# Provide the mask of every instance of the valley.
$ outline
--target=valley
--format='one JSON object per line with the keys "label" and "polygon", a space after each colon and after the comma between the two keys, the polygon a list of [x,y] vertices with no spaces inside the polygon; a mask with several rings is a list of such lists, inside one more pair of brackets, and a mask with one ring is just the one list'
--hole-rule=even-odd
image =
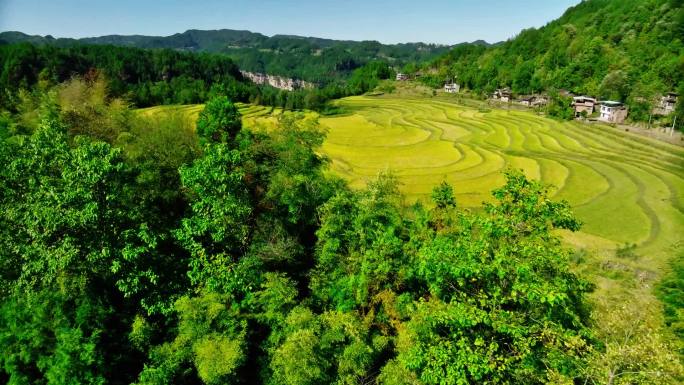
{"label": "valley", "polygon": [[[345,112],[340,115],[318,117],[321,128],[328,134],[320,151],[331,161],[330,170],[348,181],[352,187],[361,188],[380,173],[389,172],[398,178],[407,205],[419,200],[426,202],[432,189],[442,181],[452,184],[459,207],[476,208],[492,200],[491,190],[503,184],[503,171],[508,168],[522,168],[527,176],[550,185],[552,198],[567,200],[584,224],[580,233],[566,235],[566,239],[577,247],[595,250],[612,250],[627,244],[637,244],[657,266],[663,261],[661,254],[675,245],[680,238],[679,230],[684,219],[684,148],[627,133],[607,125],[564,122],[542,117],[528,111],[477,108],[460,105],[448,96],[430,97],[384,95],[349,97],[335,102]],[[280,109],[242,104],[243,123],[248,127],[275,125]],[[177,111],[195,120],[202,105],[162,106],[140,110],[148,114]]]}

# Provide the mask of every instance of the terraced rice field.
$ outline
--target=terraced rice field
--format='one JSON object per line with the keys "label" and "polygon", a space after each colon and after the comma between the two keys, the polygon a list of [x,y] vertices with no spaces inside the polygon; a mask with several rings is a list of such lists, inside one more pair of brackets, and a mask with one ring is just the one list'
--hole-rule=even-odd
{"label": "terraced rice field", "polygon": [[[522,168],[528,176],[554,185],[554,198],[568,200],[584,225],[581,233],[565,236],[568,241],[582,247],[608,250],[625,243],[636,243],[648,260],[682,247],[684,224],[684,148],[629,134],[605,125],[588,125],[572,122],[562,123],[524,111],[492,110],[488,112],[455,104],[446,98],[412,98],[388,96],[349,97],[337,102],[348,114],[320,118],[320,125],[327,130],[327,138],[321,150],[331,161],[332,170],[349,181],[352,186],[360,187],[383,171],[390,171],[398,177],[408,202],[426,198],[435,185],[445,180],[453,185],[459,206],[474,208],[491,199],[490,191],[503,183],[502,171],[509,167]],[[274,111],[266,107],[242,105],[245,125],[272,124]],[[184,106],[188,113],[197,114],[201,106]]]}
{"label": "terraced rice field", "polygon": [[343,99],[338,103],[351,113],[345,116],[322,118],[320,123],[330,131],[322,151],[331,158],[333,170],[348,179],[353,186],[360,186],[383,170],[390,170],[398,177],[409,200],[424,198],[435,185],[444,180],[453,184],[460,206],[475,207],[491,199],[490,191],[503,183],[502,171],[508,167],[522,168],[528,176],[554,185],[554,198],[568,200],[584,223],[582,234],[573,236],[579,244],[608,247],[624,243],[637,243],[643,249],[664,250],[683,240],[684,220],[684,148],[628,134],[604,125],[589,125],[573,122],[563,123],[541,117],[527,111],[494,110],[487,112],[454,104],[447,99],[375,97],[362,96]]}

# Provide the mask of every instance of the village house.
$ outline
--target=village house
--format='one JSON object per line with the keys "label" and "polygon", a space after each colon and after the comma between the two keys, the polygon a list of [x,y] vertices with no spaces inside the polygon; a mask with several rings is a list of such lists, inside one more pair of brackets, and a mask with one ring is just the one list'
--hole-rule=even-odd
{"label": "village house", "polygon": [[400,72],[399,71],[396,75],[396,80],[399,81],[404,81],[408,80],[408,75]]}
{"label": "village house", "polygon": [[664,115],[668,115],[672,113],[675,109],[676,104],[678,100],[678,94],[673,92],[669,92],[662,96],[658,107],[654,112],[658,114]]}
{"label": "village house", "polygon": [[492,99],[497,100],[503,102],[509,102],[511,99],[511,92],[509,88],[505,88],[501,89],[497,89],[492,95]]}
{"label": "village house", "polygon": [[597,102],[595,98],[584,96],[577,96],[573,97],[573,101],[572,106],[574,110],[576,119],[582,117],[582,113],[585,113],[585,117],[591,115],[594,111],[595,106]]}
{"label": "village house", "polygon": [[599,120],[610,123],[623,123],[626,117],[628,112],[627,107],[623,103],[615,101],[602,101],[601,103]]}
{"label": "village house", "polygon": [[537,97],[533,95],[527,96],[528,95],[524,96],[521,96],[518,100],[519,103],[525,106],[530,107],[531,107],[536,100]]}
{"label": "village house", "polygon": [[531,102],[531,106],[534,107],[542,107],[547,105],[548,103],[548,97],[545,95],[535,95],[533,100]]}
{"label": "village house", "polygon": [[544,95],[536,94],[534,95],[525,95],[518,98],[517,102],[524,106],[531,107],[540,107],[545,106],[548,102],[548,98]]}
{"label": "village house", "polygon": [[460,85],[456,83],[450,82],[452,83],[446,83],[444,86],[444,91],[447,93],[458,93],[460,90]]}

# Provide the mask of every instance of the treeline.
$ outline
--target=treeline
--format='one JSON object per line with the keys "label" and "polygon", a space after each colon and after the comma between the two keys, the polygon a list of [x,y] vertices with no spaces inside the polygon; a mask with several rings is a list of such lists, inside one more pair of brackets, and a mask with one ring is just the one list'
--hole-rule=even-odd
{"label": "treeline", "polygon": [[[548,200],[546,188],[517,172],[508,172],[506,185],[494,191],[495,202],[476,214],[459,208],[450,185],[444,183],[434,190],[431,205],[405,207],[392,176],[382,176],[357,192],[326,172],[327,161],[316,151],[324,139],[314,120],[283,113],[278,129],[267,132],[243,129],[237,109],[225,95],[209,100],[195,127],[173,117],[148,118],[131,112],[117,99],[107,95],[102,79],[77,78],[44,93],[33,115],[20,131],[14,118],[3,117],[0,124],[0,381],[12,384],[328,384],[459,384],[490,383],[529,384],[606,383],[617,358],[601,359],[607,350],[591,334],[586,296],[591,286],[570,270],[570,251],[560,246],[553,229],[579,229],[567,203]],[[645,378],[660,383],[675,383],[678,373],[677,359],[666,351],[647,350],[624,358],[633,366],[621,378],[632,383]]]}
{"label": "treeline", "polygon": [[[571,8],[560,18],[539,29],[526,29],[509,41],[496,46],[467,45],[459,46],[424,67],[438,70],[438,74],[423,76],[424,81],[434,86],[441,86],[446,78],[455,77],[462,86],[478,92],[489,93],[500,87],[510,87],[515,94],[529,94],[563,89],[576,93],[625,102],[629,105],[631,119],[641,121],[648,120],[650,112],[659,95],[674,91],[684,96],[684,10],[682,0],[587,0]],[[683,121],[684,110],[680,101],[678,114]]]}
{"label": "treeline", "polygon": [[0,85],[6,91],[2,96],[2,105],[7,108],[19,103],[16,97],[20,89],[29,89],[42,83],[46,87],[63,82],[76,75],[84,75],[93,71],[103,72],[109,80],[109,88],[114,96],[127,98],[136,105],[141,107],[162,104],[182,104],[199,103],[207,99],[208,95],[220,92],[230,94],[235,100],[248,101],[250,96],[258,93],[258,88],[243,79],[238,68],[230,59],[216,55],[183,53],[171,50],[147,50],[109,46],[89,46],[83,45],[61,48],[50,46],[36,46],[27,44],[0,45],[0,57],[2,61],[2,72],[0,76]]}
{"label": "treeline", "polygon": [[65,47],[81,44],[100,44],[153,49],[165,48],[186,51],[220,53],[228,55],[244,70],[306,80],[324,87],[332,83],[347,80],[355,70],[373,61],[384,60],[399,66],[409,62],[424,62],[448,51],[449,47],[439,45],[419,43],[411,43],[387,45],[374,41],[344,41],[311,37],[277,35],[269,37],[254,32],[222,29],[223,30],[190,30],[165,37],[151,36],[122,36],[118,35],[76,39],[31,36],[18,32],[0,32],[0,42],[4,41],[8,43],[27,42],[35,44]]}
{"label": "treeline", "polygon": [[291,92],[267,86],[258,86],[243,78],[234,62],[225,56],[217,54],[180,52],[168,49],[145,50],[141,49],[96,45],[79,45],[60,48],[49,45],[36,46],[24,43],[20,44],[0,45],[0,57],[1,62],[0,85],[4,91],[0,97],[0,108],[12,111],[21,103],[20,91],[41,87],[45,89],[77,75],[103,73],[109,81],[109,89],[113,96],[125,98],[136,106],[142,107],[166,104],[187,104],[202,103],[213,96],[226,95],[233,100],[282,107],[288,109],[303,109],[322,110],[329,100],[345,96],[364,93],[376,86],[379,80],[393,76],[389,65],[379,62],[371,62],[355,70],[348,81],[338,81],[320,89],[308,89]]}

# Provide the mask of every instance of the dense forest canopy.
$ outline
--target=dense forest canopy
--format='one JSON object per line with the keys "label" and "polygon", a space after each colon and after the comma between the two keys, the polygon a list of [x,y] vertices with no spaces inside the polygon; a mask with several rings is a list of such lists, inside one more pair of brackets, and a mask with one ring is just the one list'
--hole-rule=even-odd
{"label": "dense forest canopy", "polygon": [[464,87],[487,94],[500,87],[510,87],[516,94],[529,94],[564,89],[574,93],[627,102],[631,108],[631,116],[637,120],[647,120],[653,102],[659,95],[674,91],[684,96],[684,8],[681,0],[587,0],[567,10],[563,16],[541,28],[524,30],[515,37],[494,47],[471,45],[459,46],[424,67],[437,73],[423,78],[430,84],[438,87],[445,79],[455,77]]}
{"label": "dense forest canopy", "polygon": [[247,101],[250,94],[255,93],[257,89],[244,80],[233,60],[215,55],[201,54],[197,55],[169,50],[146,50],[131,48],[121,48],[110,46],[78,46],[63,48],[25,44],[0,45],[0,57],[3,63],[0,83],[5,91],[2,96],[4,106],[12,105],[19,89],[29,89],[41,82],[52,84],[63,82],[75,75],[84,75],[93,70],[102,71],[109,79],[109,87],[112,94],[118,96],[131,95],[131,101],[140,106],[174,103],[198,103],[206,99],[211,92],[230,90],[230,95],[237,100]]}
{"label": "dense forest canopy", "polygon": [[37,87],[46,87],[68,80],[71,76],[102,72],[110,81],[109,90],[116,97],[125,97],[136,106],[143,107],[164,104],[187,104],[202,103],[212,96],[225,95],[235,101],[246,102],[282,107],[288,109],[323,109],[327,101],[336,98],[364,93],[376,87],[380,79],[387,79],[394,74],[387,62],[372,61],[353,70],[347,80],[332,83],[322,88],[302,89],[291,92],[267,86],[258,86],[243,77],[233,60],[221,54],[201,53],[197,54],[167,49],[145,49],[99,45],[79,45],[64,47],[18,43],[0,46],[0,86],[4,90],[0,97],[0,108],[12,111],[21,103],[22,95]]}
{"label": "dense forest canopy", "polygon": [[149,36],[121,36],[117,35],[78,39],[72,39],[31,36],[18,32],[0,32],[0,42],[12,43],[27,42],[34,44],[67,47],[79,44],[98,44],[155,49],[162,48],[193,52],[209,52],[226,54],[238,64],[243,70],[301,79],[324,86],[339,80],[348,78],[354,70],[370,62],[380,60],[387,62],[394,66],[401,66],[410,62],[423,62],[446,52],[449,46],[419,43],[383,44],[376,41],[346,41],[286,35],[277,35],[270,37],[247,31],[223,30],[208,31],[196,30],[189,30],[185,32],[165,37]]}

